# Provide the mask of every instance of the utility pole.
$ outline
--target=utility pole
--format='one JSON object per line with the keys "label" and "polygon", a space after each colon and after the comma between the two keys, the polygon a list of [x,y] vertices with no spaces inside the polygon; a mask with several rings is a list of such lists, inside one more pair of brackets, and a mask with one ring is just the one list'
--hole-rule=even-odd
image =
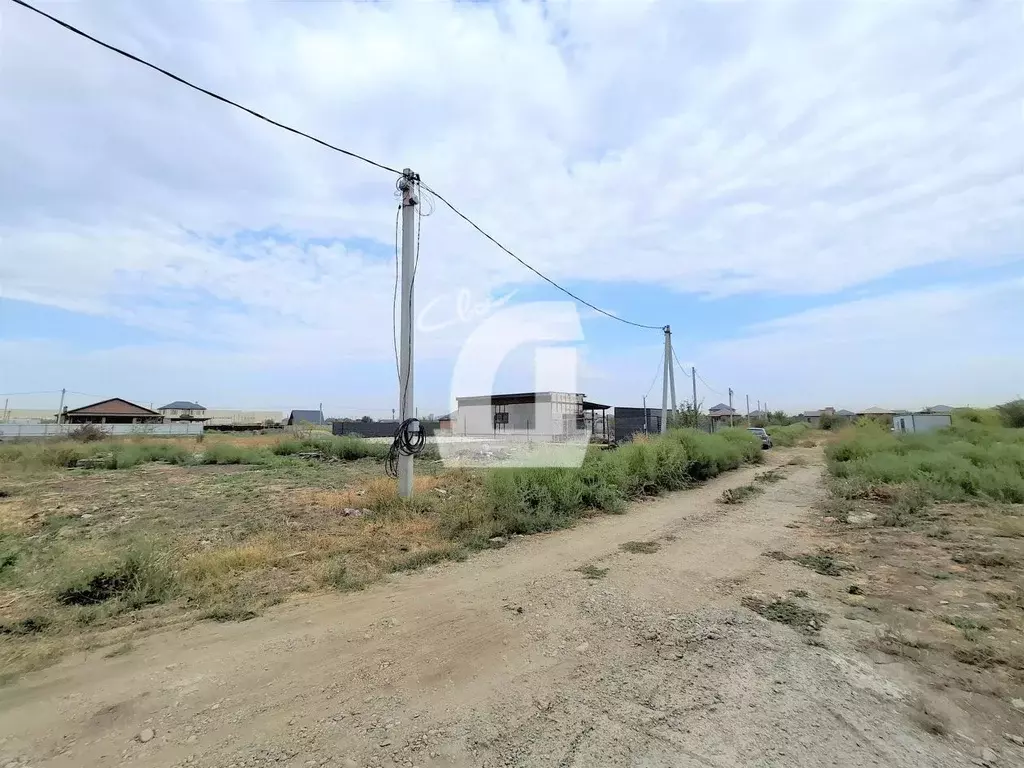
{"label": "utility pole", "polygon": [[646,403],[646,394],[642,399],[643,403],[644,419],[644,434],[647,434],[649,430],[649,424],[648,413]]}
{"label": "utility pole", "polygon": [[664,357],[663,380],[663,395],[661,421],[661,433],[667,432],[668,424],[669,388],[669,379],[672,374],[671,347],[671,335],[670,326],[666,325],[664,328]]}
{"label": "utility pole", "polygon": [[[401,195],[402,230],[400,363],[399,391],[400,423],[414,417],[414,391],[413,286],[415,262],[415,244],[416,208],[418,201],[416,196],[417,176],[407,167],[398,183]],[[414,470],[413,456],[400,452],[398,460],[398,492],[400,497],[412,498]]]}
{"label": "utility pole", "polygon": [[7,414],[8,410],[9,398],[5,398],[5,404],[3,414],[3,419],[2,419],[5,423],[7,420]]}
{"label": "utility pole", "polygon": [[696,370],[694,366],[691,366],[692,391],[694,419],[694,428],[699,430],[699,417],[697,401],[696,378]]}
{"label": "utility pole", "polygon": [[762,418],[763,415],[761,409],[761,404],[760,400],[757,400],[757,409],[756,413],[758,414],[758,419]]}
{"label": "utility pole", "polygon": [[63,412],[66,389],[62,387],[61,394],[60,405],[58,410],[57,419],[57,424],[60,425],[63,423]]}
{"label": "utility pole", "polygon": [[673,365],[670,366],[670,375],[669,379],[670,387],[670,398],[672,418],[675,418],[678,413],[677,405],[675,380],[674,373],[674,351],[671,350],[671,340],[670,343],[670,349]]}
{"label": "utility pole", "polygon": [[730,427],[734,426],[733,397],[734,391],[733,393],[732,387],[728,389],[730,416]]}
{"label": "utility pole", "polygon": [[749,395],[746,395],[746,414],[747,426],[750,427],[750,420]]}

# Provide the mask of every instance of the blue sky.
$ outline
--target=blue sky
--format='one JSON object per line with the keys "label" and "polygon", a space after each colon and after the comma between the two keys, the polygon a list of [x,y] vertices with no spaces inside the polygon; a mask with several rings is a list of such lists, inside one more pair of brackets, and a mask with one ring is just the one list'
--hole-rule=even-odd
{"label": "blue sky", "polygon": [[[712,405],[728,387],[785,409],[998,402],[1021,394],[1024,366],[1024,219],[1023,30],[1018,2],[846,3],[795,2],[385,3],[76,3],[54,7],[68,21],[289,123],[396,167],[408,166],[523,258],[598,306],[641,323],[672,325],[678,358],[701,372],[699,398]],[[70,390],[149,402],[194,399],[213,407],[292,409],[324,405],[330,413],[389,415],[396,399],[391,323],[396,202],[390,175],[278,131],[83,42],[22,9],[9,7],[0,22],[0,238],[0,392]],[[417,336],[417,402],[424,412],[448,409],[452,390],[458,357],[484,329],[496,345],[557,323],[564,298],[476,234],[439,203],[426,202],[417,290],[422,326]],[[629,327],[579,307],[578,388],[604,403],[638,405],[660,363],[661,333]],[[494,390],[540,387],[529,342],[499,366]],[[14,407],[51,406],[47,395],[17,397]],[[529,323],[512,311],[529,304]],[[681,399],[690,388],[677,371]]]}

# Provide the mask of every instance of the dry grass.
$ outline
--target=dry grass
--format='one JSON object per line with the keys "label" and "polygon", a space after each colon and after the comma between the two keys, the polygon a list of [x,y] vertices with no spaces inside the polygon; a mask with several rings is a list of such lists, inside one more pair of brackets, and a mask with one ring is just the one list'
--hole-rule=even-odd
{"label": "dry grass", "polygon": [[651,554],[657,552],[660,548],[660,544],[655,541],[629,541],[620,545],[620,549],[628,553],[635,554]]}

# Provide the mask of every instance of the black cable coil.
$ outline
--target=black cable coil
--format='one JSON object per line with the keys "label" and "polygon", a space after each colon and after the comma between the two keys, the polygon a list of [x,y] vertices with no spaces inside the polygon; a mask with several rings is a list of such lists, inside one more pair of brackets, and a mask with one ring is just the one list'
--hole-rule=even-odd
{"label": "black cable coil", "polygon": [[426,442],[426,435],[420,424],[419,420],[415,418],[409,418],[400,423],[396,431],[386,459],[386,469],[388,476],[397,477],[399,456],[415,456],[423,450]]}

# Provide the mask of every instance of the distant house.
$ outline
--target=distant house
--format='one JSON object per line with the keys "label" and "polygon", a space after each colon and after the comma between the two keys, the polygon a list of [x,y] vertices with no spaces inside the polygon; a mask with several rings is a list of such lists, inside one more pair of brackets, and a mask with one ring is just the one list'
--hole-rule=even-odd
{"label": "distant house", "polygon": [[821,420],[823,416],[831,417],[833,421],[841,419],[852,420],[857,416],[854,412],[844,409],[837,410],[833,407],[827,407],[819,410],[810,410],[802,412],[795,417],[799,421],[810,424],[813,428],[819,428],[821,425]]}
{"label": "distant house", "polygon": [[952,414],[953,408],[946,405],[935,405],[930,407],[923,409],[922,413],[937,414]]}
{"label": "distant house", "polygon": [[79,408],[65,411],[63,419],[64,423],[79,424],[91,423],[100,424],[128,424],[163,423],[163,416],[159,412],[140,406],[120,398],[112,398]]}
{"label": "distant house", "polygon": [[292,410],[286,423],[290,426],[305,424],[317,425],[318,426],[326,424],[322,410]]}
{"label": "distant house", "polygon": [[184,401],[175,401],[157,409],[164,418],[169,421],[202,421],[206,420],[206,408],[194,402]]}
{"label": "distant house", "polygon": [[452,417],[452,414],[441,415],[438,421],[440,431],[449,432],[453,430],[455,421]]}
{"label": "distant house", "polygon": [[908,412],[904,409],[891,409],[874,406],[857,412],[857,415],[862,416],[880,416],[882,417],[895,415]]}
{"label": "distant house", "polygon": [[727,425],[727,422],[731,421],[736,414],[735,410],[726,404],[720,403],[709,409],[709,417],[712,425],[712,429],[716,429],[718,426]]}

